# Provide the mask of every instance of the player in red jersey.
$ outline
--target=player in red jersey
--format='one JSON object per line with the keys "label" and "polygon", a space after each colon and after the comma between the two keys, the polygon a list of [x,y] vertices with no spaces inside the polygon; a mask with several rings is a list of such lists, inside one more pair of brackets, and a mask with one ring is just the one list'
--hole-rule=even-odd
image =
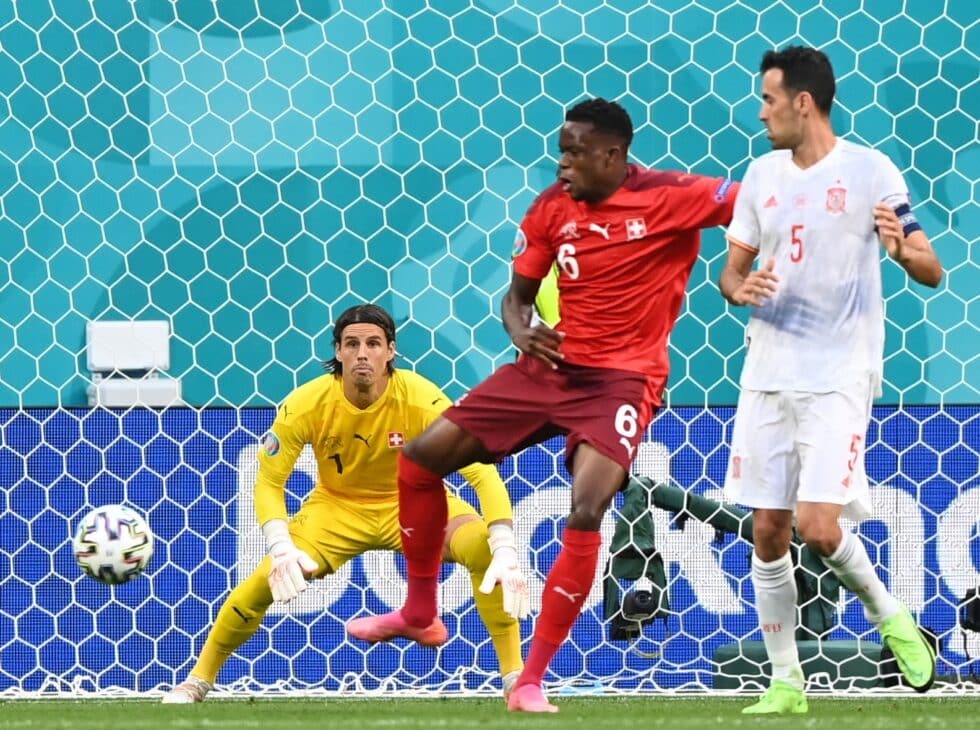
{"label": "player in red jersey", "polygon": [[[594,582],[600,546],[599,524],[626,477],[637,447],[660,401],[668,373],[667,338],[677,318],[688,278],[699,251],[700,229],[730,222],[738,185],[730,180],[644,169],[627,161],[633,129],[628,113],[617,103],[592,98],[568,110],[559,140],[561,155],[557,182],[544,191],[530,207],[515,240],[513,278],[502,304],[503,325],[522,354],[516,363],[501,367],[405,447],[399,461],[399,503],[403,551],[408,565],[408,596],[401,611],[349,622],[349,633],[374,642],[404,635],[407,627],[424,627],[437,622],[436,590],[447,505],[441,477],[474,461],[491,462],[557,434],[566,434],[566,462],[572,477],[572,504],[560,552],[545,582],[541,611],[525,668],[509,698],[508,709],[533,712],[558,712],[544,696],[540,683],[551,659],[566,638]],[[558,263],[561,320],[555,329],[531,322],[532,307],[540,282],[554,262]],[[516,567],[513,546],[513,533],[489,536],[494,557],[489,570],[504,580]]]}

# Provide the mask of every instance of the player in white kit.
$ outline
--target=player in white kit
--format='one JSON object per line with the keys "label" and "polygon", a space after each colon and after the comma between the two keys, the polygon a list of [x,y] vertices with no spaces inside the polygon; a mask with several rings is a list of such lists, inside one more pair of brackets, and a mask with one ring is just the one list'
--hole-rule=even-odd
{"label": "player in white kit", "polygon": [[868,486],[864,466],[864,441],[875,395],[880,395],[884,338],[880,245],[916,281],[935,288],[942,277],[941,265],[910,208],[908,189],[895,165],[882,153],[835,137],[829,118],[835,87],[832,65],[822,52],[804,47],[767,52],[762,61],[762,105],[760,116],[775,150],[749,164],[728,230],[729,256],[719,282],[722,295],[732,304],[753,306],[725,491],[731,499],[754,508],[752,574],[758,614],[773,672],[769,689],[758,702],[742,711],[751,714],[806,713],[804,678],[795,641],[797,594],[789,551],[794,511],[801,537],[860,599],[911,687],[926,692],[935,678],[935,656],[906,608],[889,593],[877,575],[858,537],[838,527],[841,514],[862,520]]}

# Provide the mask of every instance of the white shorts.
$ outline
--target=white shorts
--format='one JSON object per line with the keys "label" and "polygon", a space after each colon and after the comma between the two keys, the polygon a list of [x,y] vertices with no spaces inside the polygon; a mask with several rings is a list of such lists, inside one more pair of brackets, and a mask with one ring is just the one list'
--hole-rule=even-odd
{"label": "white shorts", "polygon": [[732,446],[725,486],[725,498],[748,507],[794,510],[798,501],[846,505],[845,516],[858,520],[868,517],[868,482],[864,464],[865,444],[873,398],[873,383],[867,380],[840,391],[826,393],[741,391],[732,436]]}

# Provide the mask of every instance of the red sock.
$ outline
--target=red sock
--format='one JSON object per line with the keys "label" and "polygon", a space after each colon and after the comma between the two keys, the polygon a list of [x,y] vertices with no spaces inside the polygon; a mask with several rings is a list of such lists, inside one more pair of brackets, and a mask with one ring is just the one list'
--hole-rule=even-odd
{"label": "red sock", "polygon": [[528,684],[540,685],[549,663],[567,637],[582,608],[593,586],[601,541],[600,533],[575,530],[566,527],[563,534],[563,547],[547,577],[542,598],[542,609],[538,618],[534,635],[525,667],[517,682],[517,686]]}
{"label": "red sock", "polygon": [[409,625],[426,627],[436,618],[438,579],[448,513],[446,495],[441,476],[429,471],[399,453],[398,464],[399,511],[402,548],[407,563],[408,587],[406,601],[400,612]]}

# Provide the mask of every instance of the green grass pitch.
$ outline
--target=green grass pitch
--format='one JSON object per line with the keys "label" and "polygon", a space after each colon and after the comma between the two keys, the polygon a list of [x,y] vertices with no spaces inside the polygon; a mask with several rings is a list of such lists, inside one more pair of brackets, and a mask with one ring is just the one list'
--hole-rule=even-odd
{"label": "green grass pitch", "polygon": [[963,728],[974,726],[980,706],[980,697],[967,698],[811,699],[809,715],[780,718],[753,718],[740,716],[740,709],[752,700],[744,698],[649,698],[557,698],[560,714],[543,716],[508,713],[499,699],[287,699],[213,700],[196,706],[174,706],[139,700],[57,700],[0,702],[0,729],[134,730],[155,728],[208,729],[303,730],[307,728],[337,728],[347,730],[366,728],[481,728],[580,728],[584,730],[668,728],[674,730],[713,728],[751,728],[807,730],[826,728],[864,730]]}

